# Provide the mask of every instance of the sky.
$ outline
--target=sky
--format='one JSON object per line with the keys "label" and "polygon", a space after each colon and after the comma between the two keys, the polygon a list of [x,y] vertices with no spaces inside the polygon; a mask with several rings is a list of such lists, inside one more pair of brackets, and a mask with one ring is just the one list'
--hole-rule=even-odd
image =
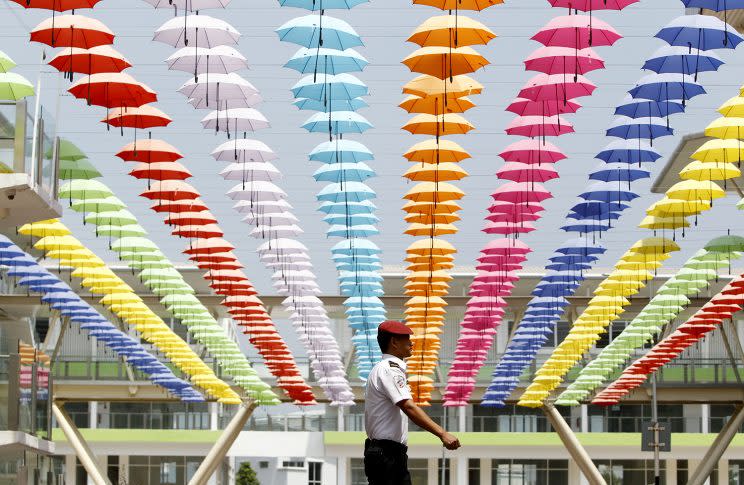
{"label": "sky", "polygon": [[[243,34],[238,47],[252,67],[241,74],[259,89],[265,101],[257,107],[269,120],[272,126],[253,135],[268,144],[281,157],[275,163],[285,175],[277,184],[286,191],[305,232],[299,239],[309,248],[323,294],[337,294],[336,274],[328,251],[339,239],[327,238],[315,194],[324,185],[311,178],[318,165],[307,160],[307,153],[326,138],[324,134],[309,134],[299,126],[312,113],[295,109],[290,89],[301,75],[282,66],[299,46],[280,42],[273,29],[307,11],[280,7],[276,0],[233,0],[225,10],[209,10],[201,13],[227,20]],[[406,247],[415,239],[405,235],[401,197],[411,186],[401,176],[410,166],[401,155],[410,146],[424,139],[401,130],[409,115],[396,105],[402,100],[401,86],[416,75],[399,62],[418,46],[405,41],[419,23],[440,11],[402,1],[374,0],[350,11],[326,11],[349,22],[364,39],[365,46],[358,49],[371,63],[358,77],[370,86],[369,107],[361,112],[376,128],[355,137],[376,153],[371,164],[379,176],[367,182],[377,192],[381,234],[372,239],[383,249],[383,264],[401,270]],[[171,46],[151,41],[154,30],[174,14],[168,9],[156,10],[142,0],[103,0],[92,10],[78,12],[101,20],[117,35],[114,47],[135,65],[128,72],[158,92],[158,106],[175,120],[168,128],[153,131],[153,137],[165,139],[186,155],[182,162],[196,176],[187,182],[199,189],[246,268],[245,272],[261,293],[272,294],[270,272],[264,269],[254,251],[261,241],[245,237],[251,229],[231,207],[233,203],[225,194],[234,184],[217,175],[224,165],[208,155],[226,137],[201,128],[200,119],[208,112],[193,109],[176,90],[190,76],[182,71],[169,71],[163,60],[175,51]],[[474,156],[461,164],[471,175],[456,184],[466,192],[457,235],[447,237],[458,249],[456,265],[471,268],[482,246],[492,237],[480,231],[492,191],[500,184],[494,173],[503,162],[497,155],[504,147],[520,138],[503,134],[513,115],[503,110],[533,73],[525,71],[522,62],[539,44],[529,38],[552,17],[566,14],[543,0],[508,0],[505,4],[468,15],[490,27],[499,36],[487,46],[476,47],[492,64],[472,76],[486,87],[481,95],[471,97],[478,106],[464,114],[477,128],[466,136],[452,137]],[[603,133],[613,120],[613,108],[642,75],[643,60],[665,43],[652,37],[661,26],[685,12],[679,0],[644,0],[620,12],[596,13],[625,36],[614,46],[596,48],[608,68],[587,75],[598,87],[592,97],[580,99],[585,108],[569,118],[577,132],[554,141],[570,156],[557,165],[561,178],[546,185],[556,198],[546,201],[544,218],[535,224],[539,230],[523,238],[534,250],[526,266],[542,267],[551,251],[568,236],[559,229],[569,207],[576,203],[576,196],[588,183],[586,174],[599,162],[591,157],[609,142]],[[35,83],[41,75],[43,106],[58,122],[58,135],[77,144],[104,175],[103,179],[137,216],[154,240],[174,262],[186,262],[181,252],[187,241],[171,236],[161,217],[148,209],[150,202],[138,195],[147,185],[126,175],[132,167],[112,155],[133,138],[105,128],[103,107],[89,107],[65,92],[69,82],[41,61],[43,49],[50,58],[51,48],[28,42],[28,31],[46,16],[44,12],[27,11],[8,1],[0,5],[0,48],[20,63],[17,71]],[[717,72],[704,74],[699,78],[710,94],[692,99],[686,114],[671,118],[676,134],[655,144],[665,157],[656,164],[656,174],[684,134],[700,131],[717,116],[715,107],[738,92],[744,56],[737,52],[721,54],[728,63]],[[650,180],[635,185],[642,195],[624,215],[621,224],[602,239],[609,250],[598,266],[608,268],[631,243],[651,233],[636,228],[646,207],[661,196],[649,193]],[[725,233],[736,216],[734,195],[716,205],[680,243],[683,249],[667,266],[678,265],[711,238]],[[95,238],[92,225],[82,226],[81,215],[66,209],[63,219],[80,239],[107,261],[116,261],[105,240]]]}

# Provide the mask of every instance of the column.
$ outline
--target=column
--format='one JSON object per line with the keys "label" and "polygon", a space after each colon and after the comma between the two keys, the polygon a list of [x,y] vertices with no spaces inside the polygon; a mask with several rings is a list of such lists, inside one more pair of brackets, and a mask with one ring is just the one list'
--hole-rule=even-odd
{"label": "column", "polygon": [[718,463],[718,480],[717,484],[710,484],[713,485],[729,485],[729,475],[728,477],[729,469],[729,463],[728,459],[721,459]]}
{"label": "column", "polygon": [[337,411],[337,431],[341,432],[346,430],[345,429],[345,413],[344,411],[345,407],[343,406],[338,406],[336,407]]}
{"label": "column", "polygon": [[574,460],[569,459],[568,478],[568,485],[584,485],[585,480],[578,466]]}
{"label": "column", "polygon": [[701,404],[701,433],[710,433],[710,404]]}
{"label": "column", "polygon": [[458,422],[458,426],[457,430],[459,433],[463,433],[467,431],[467,410],[468,406],[457,407],[458,416],[457,414]]}
{"label": "column", "polygon": [[439,458],[430,458],[427,462],[427,484],[432,485],[437,485],[439,482],[439,477],[440,471],[438,466],[437,466]]}
{"label": "column", "polygon": [[585,404],[581,404],[580,427],[580,433],[589,433],[589,421],[588,406]]}
{"label": "column", "polygon": [[703,430],[703,421],[708,422],[703,417],[703,405],[693,404],[683,404],[683,415],[685,419],[685,427],[684,431],[688,433],[695,433],[708,432]]}
{"label": "column", "polygon": [[75,454],[70,455],[65,455],[65,485],[76,485],[76,468],[77,463]]}
{"label": "column", "polygon": [[481,458],[480,461],[480,485],[492,485],[492,460],[487,458]]}
{"label": "column", "polygon": [[343,485],[351,482],[351,478],[349,468],[349,458],[345,457],[337,457],[337,466],[336,473],[337,479],[336,481],[337,485]]}
{"label": "column", "polygon": [[96,429],[98,426],[98,401],[89,401],[89,429]]}
{"label": "column", "polygon": [[[665,459],[666,479],[666,485],[678,485],[677,478],[677,459]],[[685,485],[684,483],[680,485]]]}
{"label": "column", "polygon": [[453,458],[449,461],[451,465],[450,470],[450,481],[451,485],[468,485],[468,458],[463,456],[458,456],[457,458]]}
{"label": "column", "polygon": [[120,480],[124,483],[129,483],[129,475],[130,475],[129,471],[130,455],[119,455],[119,472]]}
{"label": "column", "polygon": [[219,403],[213,402],[208,403],[209,419],[209,429],[213,431],[219,430],[219,416],[218,409]]}

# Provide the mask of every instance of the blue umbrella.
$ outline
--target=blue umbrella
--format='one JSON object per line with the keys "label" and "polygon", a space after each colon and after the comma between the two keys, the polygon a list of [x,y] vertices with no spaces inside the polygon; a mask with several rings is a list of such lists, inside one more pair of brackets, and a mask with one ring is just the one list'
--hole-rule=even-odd
{"label": "blue umbrella", "polygon": [[588,264],[572,263],[574,264],[558,263],[553,264],[549,264],[544,267],[548,270],[560,270],[571,269],[579,271],[583,271],[591,269],[593,265],[586,263]]}
{"label": "blue umbrella", "polygon": [[658,32],[655,37],[663,40],[671,45],[706,50],[727,48],[734,49],[744,39],[724,22],[716,17],[703,15],[683,15],[673,20]]}
{"label": "blue umbrella", "polygon": [[570,209],[574,213],[584,217],[605,215],[606,214],[611,214],[622,211],[630,207],[629,205],[617,203],[593,202],[582,202],[575,205]]}
{"label": "blue umbrella", "polygon": [[555,252],[567,255],[600,255],[606,253],[606,248],[598,243],[590,243],[588,240],[580,238],[574,238],[563,243]]}
{"label": "blue umbrella", "polygon": [[53,291],[45,294],[41,297],[41,301],[48,303],[80,302],[80,298],[77,294],[69,290],[64,291]]}
{"label": "blue umbrella", "polygon": [[684,106],[680,103],[669,101],[660,102],[641,99],[637,99],[627,96],[622,105],[616,107],[615,112],[616,115],[632,118],[665,117],[674,114],[685,112]]}
{"label": "blue umbrella", "polygon": [[381,263],[361,263],[349,264],[343,263],[345,264],[337,264],[335,268],[339,271],[379,271],[383,268]]}
{"label": "blue umbrella", "polygon": [[363,56],[353,49],[349,49],[342,51],[324,48],[316,49],[300,48],[284,66],[302,73],[314,72],[332,74],[362,71],[369,63]]}
{"label": "blue umbrella", "polygon": [[325,113],[333,111],[355,111],[369,106],[368,103],[361,98],[335,100],[331,103],[313,99],[299,98],[292,103],[301,110],[307,110],[325,112]]}
{"label": "blue umbrella", "polygon": [[336,244],[331,250],[332,254],[354,254],[352,253],[360,254],[373,255],[383,253],[374,242],[363,239],[345,239]]}
{"label": "blue umbrella", "polygon": [[596,219],[580,219],[576,221],[560,227],[561,229],[568,232],[577,232],[583,234],[592,233],[596,232],[601,233],[607,231],[611,227],[608,223],[604,223]]}
{"label": "blue umbrella", "polygon": [[567,218],[577,220],[602,220],[607,221],[618,220],[621,215],[615,212],[605,212],[600,214],[588,215],[583,214],[579,213],[571,212],[567,216]]}
{"label": "blue umbrella", "polygon": [[315,197],[320,201],[343,202],[349,201],[358,202],[375,198],[377,197],[376,192],[365,184],[360,182],[347,182],[343,184],[332,183],[325,186]]}
{"label": "blue umbrella", "polygon": [[331,224],[342,224],[347,223],[352,225],[361,224],[374,224],[379,222],[379,218],[373,214],[363,214],[355,214],[351,215],[341,214],[329,214],[323,218],[324,222]]}
{"label": "blue umbrella", "polygon": [[315,48],[322,47],[341,50],[363,45],[361,39],[354,29],[345,21],[324,15],[308,15],[291,19],[276,30],[280,40],[293,43],[308,48]]}
{"label": "blue umbrella", "polygon": [[719,12],[722,11],[738,9],[744,9],[744,0],[682,0],[686,8],[703,8]]}
{"label": "blue umbrella", "polygon": [[601,164],[590,173],[589,178],[593,180],[597,180],[606,182],[619,181],[625,181],[629,182],[650,177],[650,172],[651,171],[628,164],[616,163]]}
{"label": "blue umbrella", "polygon": [[331,105],[333,100],[351,100],[368,94],[368,86],[360,80],[355,75],[345,73],[336,75],[326,74],[320,74],[315,80],[313,76],[306,76],[299,80],[291,89],[293,95],[297,98],[306,98],[327,102]]}
{"label": "blue umbrella", "polygon": [[9,258],[5,258],[2,260],[2,264],[12,267],[24,267],[38,266],[38,262],[31,257],[24,254],[23,256]]}
{"label": "blue umbrella", "polygon": [[15,258],[24,256],[26,253],[21,250],[17,246],[13,245],[14,246],[8,246],[0,249],[0,263],[6,265],[8,260]]}
{"label": "blue umbrella", "polygon": [[299,8],[312,11],[319,11],[329,9],[350,9],[356,6],[369,1],[370,0],[279,0],[280,5],[285,8],[285,6]]}
{"label": "blue umbrella", "polygon": [[598,182],[591,185],[586,191],[578,196],[584,199],[588,200],[606,202],[625,202],[633,200],[640,196],[630,190],[624,190],[616,184],[607,182]]}
{"label": "blue umbrella", "polygon": [[682,100],[683,105],[690,99],[696,96],[701,95],[706,93],[705,89],[690,76],[683,74],[650,74],[641,78],[636,86],[629,91],[632,97],[655,101]]}
{"label": "blue umbrella", "polygon": [[358,163],[346,163],[326,164],[317,169],[313,175],[316,181],[340,182],[347,181],[363,181],[371,177],[375,176],[375,171],[362,161]]}
{"label": "blue umbrella", "polygon": [[673,129],[667,126],[665,121],[660,118],[636,119],[624,117],[618,117],[613,122],[611,126],[606,132],[607,136],[611,136],[624,139],[648,139],[652,140],[666,136],[672,136],[674,133]]}
{"label": "blue umbrella", "polygon": [[654,162],[662,156],[648,144],[639,140],[617,140],[612,142],[594,157],[607,162],[613,162],[633,164],[650,163]]}
{"label": "blue umbrella", "polygon": [[335,139],[335,140],[319,144],[309,153],[309,160],[325,163],[329,163],[350,162],[354,163],[364,161],[373,160],[375,155],[365,146],[361,143],[351,140],[347,140]]}
{"label": "blue umbrella", "polygon": [[311,117],[301,126],[310,132],[331,133],[335,135],[347,133],[362,133],[374,126],[364,117],[356,113],[348,111],[338,111],[340,112],[322,113],[317,113]]}
{"label": "blue umbrella", "polygon": [[376,205],[369,200],[364,200],[357,202],[335,202],[327,201],[322,203],[319,208],[320,211],[327,214],[348,214],[352,215],[357,214],[370,214],[376,210]]}
{"label": "blue umbrella", "polygon": [[672,46],[664,46],[656,51],[644,64],[643,69],[648,69],[658,73],[672,73],[694,75],[696,79],[698,73],[703,72],[716,71],[724,63],[718,56],[711,52],[701,54],[701,51],[696,49],[695,53],[691,53],[688,47]]}
{"label": "blue umbrella", "polygon": [[365,224],[353,225],[337,224],[329,227],[326,231],[326,236],[349,237],[367,237],[379,234],[379,230],[373,225]]}

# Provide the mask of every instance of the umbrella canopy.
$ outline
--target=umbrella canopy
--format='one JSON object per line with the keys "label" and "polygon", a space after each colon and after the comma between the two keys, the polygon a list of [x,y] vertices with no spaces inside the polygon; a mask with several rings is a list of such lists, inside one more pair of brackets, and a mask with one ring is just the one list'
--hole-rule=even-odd
{"label": "umbrella canopy", "polygon": [[345,21],[326,15],[308,15],[306,16],[293,18],[281,26],[276,31],[280,40],[297,44],[303,47],[316,49],[320,47],[341,50],[363,45],[361,39],[354,29]]}
{"label": "umbrella canopy", "polygon": [[156,30],[153,37],[154,41],[165,43],[174,47],[181,47],[188,46],[190,41],[193,42],[192,47],[200,46],[210,48],[222,45],[237,44],[241,35],[233,26],[223,20],[205,15],[189,14],[184,16],[178,16],[168,20]]}
{"label": "umbrella canopy", "polygon": [[130,62],[117,51],[108,45],[100,45],[89,49],[73,48],[63,50],[53,57],[48,63],[61,72],[73,72],[86,74],[109,73],[113,73],[120,72],[132,66]]}
{"label": "umbrella canopy", "polygon": [[553,18],[536,34],[531,38],[546,46],[565,47],[581,49],[593,46],[610,46],[623,37],[613,28],[603,20],[582,15],[567,15]]}
{"label": "umbrella canopy", "polygon": [[30,37],[31,41],[43,43],[55,47],[74,47],[88,49],[98,46],[113,44],[114,34],[100,21],[80,15],[62,15],[50,18],[43,21],[31,30]]}
{"label": "umbrella canopy", "polygon": [[107,108],[130,107],[138,107],[152,102],[157,101],[157,94],[149,87],[123,72],[115,73],[101,73],[84,76],[72,85],[68,90],[74,96],[79,99],[85,99],[89,105],[103,106]]}
{"label": "umbrella canopy", "polygon": [[448,47],[452,46],[456,48],[462,46],[487,44],[497,36],[490,29],[481,23],[464,16],[443,15],[430,17],[417,27],[407,40],[423,47],[428,46],[443,46]]}
{"label": "umbrella canopy", "polygon": [[168,126],[172,120],[169,116],[154,106],[146,105],[136,107],[120,107],[116,108],[105,117],[101,122],[116,127],[127,127],[141,129],[145,129]]}
{"label": "umbrella canopy", "polygon": [[8,72],[0,73],[0,99],[8,101],[16,101],[35,94],[35,90],[32,84],[24,77],[16,73]]}

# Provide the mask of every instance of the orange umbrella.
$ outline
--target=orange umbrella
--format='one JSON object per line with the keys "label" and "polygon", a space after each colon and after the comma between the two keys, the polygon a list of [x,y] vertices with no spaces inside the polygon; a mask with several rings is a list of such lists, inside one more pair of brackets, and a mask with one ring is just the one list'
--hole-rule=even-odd
{"label": "orange umbrella", "polygon": [[408,247],[406,251],[408,254],[427,255],[431,254],[440,255],[452,254],[457,252],[457,251],[452,244],[445,240],[439,239],[435,239],[431,240],[427,239],[425,240],[420,240],[413,243]]}
{"label": "orange umbrella", "polygon": [[177,162],[158,162],[154,163],[138,163],[133,170],[129,172],[129,175],[139,179],[162,180],[183,180],[193,177],[192,173],[184,166]]}
{"label": "orange umbrella", "polygon": [[416,213],[412,213],[405,216],[404,220],[409,223],[436,224],[449,224],[460,220],[459,216],[455,214],[438,214]]}
{"label": "orange umbrella", "polygon": [[44,20],[31,31],[30,40],[46,44],[52,47],[75,47],[87,49],[101,45],[109,45],[113,43],[114,35],[103,23],[95,19],[79,15],[64,15]]}
{"label": "orange umbrella", "polygon": [[454,256],[447,254],[435,254],[433,255],[410,255],[405,258],[405,261],[411,263],[411,265],[416,264],[423,264],[428,262],[433,263],[446,262],[450,262],[454,261]]}
{"label": "orange umbrella", "polygon": [[87,49],[75,48],[65,49],[56,55],[49,61],[49,65],[54,66],[59,72],[88,74],[103,73],[120,72],[132,66],[130,62],[117,51],[108,45],[102,45]]}
{"label": "orange umbrella", "polygon": [[144,105],[139,107],[120,107],[116,109],[101,121],[115,127],[128,127],[140,129],[147,129],[155,127],[166,127],[172,120],[169,116],[160,110],[150,105]]}
{"label": "orange umbrella", "polygon": [[483,86],[473,79],[465,75],[460,75],[449,78],[444,81],[433,76],[424,74],[415,78],[404,85],[402,91],[405,94],[409,94],[422,97],[426,96],[442,94],[451,97],[458,97],[479,94],[482,92]]}
{"label": "orange umbrella", "polygon": [[139,141],[135,143],[131,143],[122,148],[116,155],[125,161],[129,161],[147,163],[175,161],[184,157],[176,148],[164,141],[155,139],[148,139]]}
{"label": "orange umbrella", "polygon": [[452,214],[461,210],[462,208],[454,201],[443,201],[435,203],[434,202],[426,201],[420,202],[410,201],[403,206],[402,210],[409,213],[428,214]]}
{"label": "orange umbrella", "polygon": [[492,6],[504,3],[504,0],[414,0],[412,3],[431,6],[443,10],[451,11],[464,10],[471,10],[480,11]]}
{"label": "orange umbrella", "polygon": [[427,113],[431,114],[450,113],[462,113],[476,106],[467,96],[457,97],[452,97],[441,94],[421,97],[419,96],[411,95],[398,105],[410,113]]}
{"label": "orange umbrella", "polygon": [[138,107],[157,100],[157,94],[150,88],[144,84],[137,81],[131,76],[125,73],[101,73],[85,76],[73,84],[67,91],[79,99],[86,99],[88,104],[109,108],[124,107]]}
{"label": "orange umbrella", "polygon": [[412,34],[407,40],[422,46],[438,46],[455,47],[481,44],[486,45],[497,36],[483,24],[468,17],[449,15],[431,17],[424,21]]}
{"label": "orange umbrella", "polygon": [[454,267],[454,263],[448,262],[440,262],[442,263],[428,264],[413,264],[408,266],[407,269],[413,272],[431,270],[445,270],[450,269]]}
{"label": "orange umbrella", "polygon": [[467,133],[475,128],[471,123],[461,116],[456,114],[445,114],[436,116],[428,114],[417,114],[401,128],[413,134],[426,134],[430,135],[441,136]]}
{"label": "orange umbrella", "polygon": [[490,64],[488,60],[472,48],[468,47],[453,48],[440,46],[426,46],[413,52],[402,61],[411,71],[434,76],[440,79],[451,78],[458,75],[471,73]]}
{"label": "orange umbrella", "polygon": [[416,201],[427,201],[434,202],[454,200],[458,200],[464,197],[465,193],[459,188],[451,184],[444,182],[435,183],[433,182],[419,182],[402,197],[405,199]]}
{"label": "orange umbrella", "polygon": [[450,181],[463,179],[468,176],[467,172],[455,163],[445,162],[446,163],[419,165],[414,165],[402,175],[412,181]]}
{"label": "orange umbrella", "polygon": [[449,234],[456,234],[458,231],[457,227],[451,224],[444,223],[442,224],[432,224],[412,223],[403,233],[417,237],[434,237]]}
{"label": "orange umbrella", "polygon": [[455,162],[459,162],[472,156],[458,144],[449,140],[428,139],[413,146],[402,156],[412,162],[428,163]]}
{"label": "orange umbrella", "polygon": [[195,199],[200,196],[199,192],[192,186],[180,180],[167,180],[154,182],[150,188],[144,192],[139,195],[152,200],[174,200]]}

